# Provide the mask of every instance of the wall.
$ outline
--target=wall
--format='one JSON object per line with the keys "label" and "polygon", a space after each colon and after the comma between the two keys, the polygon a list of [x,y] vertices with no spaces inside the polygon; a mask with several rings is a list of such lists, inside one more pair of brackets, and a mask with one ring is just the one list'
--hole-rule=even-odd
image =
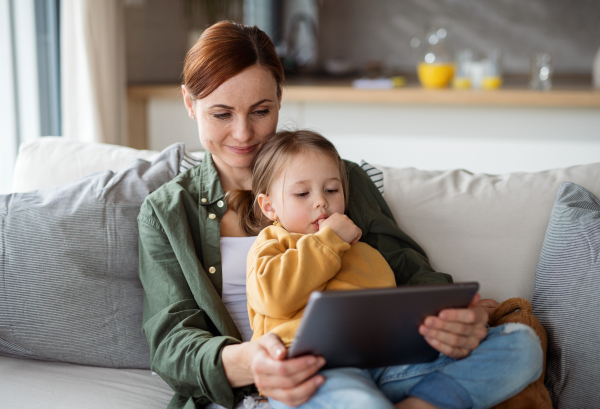
{"label": "wall", "polygon": [[[279,128],[310,128],[320,132],[333,141],[343,157],[358,162],[362,160],[381,165],[401,167],[416,167],[422,169],[447,169],[462,168],[474,172],[497,174],[520,171],[537,171],[600,161],[600,116],[597,109],[527,108],[420,106],[365,104],[334,104],[285,102],[285,93],[280,115]],[[182,140],[190,150],[201,150],[195,122],[189,119],[181,101],[168,99],[151,99],[148,110],[149,148],[157,150]]]}
{"label": "wall", "polygon": [[[283,10],[287,20],[299,7],[319,18],[319,52],[321,63],[327,58],[346,58],[358,68],[368,61],[382,61],[394,70],[413,72],[418,57],[409,44],[412,37],[424,34],[432,23],[446,25],[449,31],[448,42],[455,48],[468,48],[481,52],[494,48],[502,50],[504,68],[507,73],[527,73],[530,56],[533,52],[545,51],[553,54],[557,73],[590,73],[593,58],[600,45],[600,2],[596,0],[425,0],[379,0],[375,1],[353,0],[285,0]],[[126,35],[128,79],[130,83],[174,83],[179,81],[188,42],[183,0],[128,0],[126,11]]]}
{"label": "wall", "polygon": [[528,0],[524,1],[506,0],[385,0],[376,1],[350,0],[326,0],[319,9],[320,23],[320,54],[322,59],[335,57],[348,59],[359,67],[367,61],[380,61],[395,69],[402,71],[413,71],[418,58],[410,46],[411,37],[424,35],[432,24],[443,24],[448,30],[448,41],[454,49],[469,48],[478,53],[496,48],[502,50],[504,70],[511,73],[528,73],[530,54],[537,52],[549,52],[553,54],[556,72],[590,74],[594,55],[600,46],[600,3],[596,0]]}

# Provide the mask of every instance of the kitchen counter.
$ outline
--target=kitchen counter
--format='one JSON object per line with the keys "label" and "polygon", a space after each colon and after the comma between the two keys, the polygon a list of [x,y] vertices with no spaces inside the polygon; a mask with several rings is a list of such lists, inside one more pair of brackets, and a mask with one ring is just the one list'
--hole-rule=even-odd
{"label": "kitchen counter", "polygon": [[[351,87],[351,79],[313,78],[295,78],[291,77],[283,88],[283,100],[299,103],[328,103],[393,104],[421,106],[425,105],[438,106],[477,106],[498,107],[583,108],[600,109],[600,91],[594,90],[589,86],[589,79],[578,77],[555,80],[555,85],[551,91],[534,91],[526,88],[526,79],[505,78],[505,84],[501,89],[485,91],[481,90],[425,89],[418,85],[415,78],[409,78],[407,86],[393,89],[356,89]],[[166,85],[132,85],[128,86],[130,146],[144,149],[147,145],[147,104],[150,99],[164,99],[177,100],[182,98],[180,86],[176,84]]]}
{"label": "kitchen counter", "polygon": [[[316,77],[290,77],[286,82],[283,93],[284,100],[299,102],[334,102],[367,103],[420,104],[449,105],[481,105],[494,106],[589,107],[600,108],[600,91],[591,89],[589,76],[563,76],[555,79],[553,89],[549,91],[535,91],[528,89],[526,78],[519,76],[505,76],[503,87],[497,90],[455,90],[450,88],[438,89],[425,89],[419,85],[415,77],[409,76],[407,86],[391,89],[356,89],[351,86],[352,80],[348,78]],[[129,98],[137,99],[160,98],[181,98],[180,85],[129,85]]]}

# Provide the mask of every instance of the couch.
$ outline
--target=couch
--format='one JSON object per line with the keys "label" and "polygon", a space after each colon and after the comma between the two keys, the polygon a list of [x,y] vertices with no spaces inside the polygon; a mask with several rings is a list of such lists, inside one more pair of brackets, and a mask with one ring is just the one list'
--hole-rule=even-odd
{"label": "couch", "polygon": [[[135,268],[136,227],[128,228],[126,222],[135,227],[135,210],[147,192],[137,188],[142,184],[150,191],[179,172],[177,165],[191,166],[199,154],[188,154],[180,144],[158,152],[47,137],[21,145],[16,165],[12,194],[0,196],[0,358],[0,408],[165,408],[173,394],[164,381],[150,370],[147,349],[141,331],[141,289]],[[481,296],[501,301],[518,296],[534,302],[534,311],[549,333],[549,346],[546,382],[556,407],[592,407],[600,402],[596,385],[600,379],[598,344],[599,286],[598,246],[593,236],[600,234],[596,226],[600,216],[600,163],[534,173],[515,173],[503,175],[472,174],[464,170],[428,171],[411,168],[372,167],[368,163],[362,164],[377,181],[401,228],[422,245],[435,269],[452,274],[455,281],[479,281]],[[79,237],[70,243],[69,206],[94,192],[101,192],[103,203],[92,202],[85,217],[92,218],[112,205],[125,220],[108,225],[121,235],[116,242],[134,250],[115,258],[95,248],[97,238],[88,242]],[[107,274],[120,269],[119,259],[128,266],[115,278],[94,276],[94,271],[64,281],[60,271],[48,277],[52,262],[76,268],[97,257],[112,258]],[[52,322],[65,319],[62,306],[53,313],[53,301],[69,304],[104,293],[98,303],[108,309],[80,307],[75,315],[66,317],[71,326]],[[43,231],[50,218],[65,220],[66,233],[58,236]],[[85,333],[83,347],[73,344],[55,346],[55,340],[77,338],[79,332]],[[51,217],[31,217],[28,207],[57,210]],[[17,235],[24,223],[35,223],[28,242]],[[115,332],[120,320],[135,324],[132,333]],[[39,251],[45,240],[52,240],[52,260]],[[88,349],[93,337],[112,331],[111,337]],[[24,257],[27,272],[15,267],[15,257]],[[86,280],[96,280],[93,284],[70,288],[73,282]],[[38,295],[27,302],[30,285],[35,287]],[[119,287],[102,292],[113,280],[119,281]],[[29,345],[27,336],[36,337],[51,334]],[[52,291],[61,291],[58,298],[46,297]],[[15,297],[13,288],[26,289]],[[44,277],[43,285],[36,286],[38,277]],[[127,184],[115,194],[116,185]],[[365,158],[374,165],[378,158]],[[26,330],[21,327],[34,317]],[[570,216],[573,209],[578,212],[575,218]],[[137,196],[128,197],[134,189]],[[585,311],[583,319],[577,311]]]}

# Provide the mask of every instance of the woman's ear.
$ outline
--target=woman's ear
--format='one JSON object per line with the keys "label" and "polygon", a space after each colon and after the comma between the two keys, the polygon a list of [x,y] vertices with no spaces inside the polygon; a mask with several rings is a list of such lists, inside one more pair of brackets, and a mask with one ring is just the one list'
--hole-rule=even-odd
{"label": "woman's ear", "polygon": [[269,219],[275,222],[278,218],[276,211],[272,204],[271,200],[269,196],[263,193],[262,193],[257,196],[257,201],[264,215]]}
{"label": "woman's ear", "polygon": [[183,96],[184,104],[188,113],[190,117],[191,118],[195,120],[196,116],[194,112],[194,106],[192,96],[190,92],[187,89],[185,85],[182,85],[182,92]]}

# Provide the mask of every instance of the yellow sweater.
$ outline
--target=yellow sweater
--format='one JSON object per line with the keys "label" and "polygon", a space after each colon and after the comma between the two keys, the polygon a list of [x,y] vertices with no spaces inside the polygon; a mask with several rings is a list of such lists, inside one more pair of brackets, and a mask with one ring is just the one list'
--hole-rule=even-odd
{"label": "yellow sweater", "polygon": [[347,290],[396,286],[394,274],[384,258],[377,250],[362,242],[351,245],[345,242],[327,226],[315,234],[304,234],[291,233],[278,226],[269,226],[262,231],[248,253],[247,264],[247,294],[249,318],[253,333],[252,341],[258,339],[268,332],[273,332],[279,336],[287,347],[291,344],[310,295],[312,291]]}

